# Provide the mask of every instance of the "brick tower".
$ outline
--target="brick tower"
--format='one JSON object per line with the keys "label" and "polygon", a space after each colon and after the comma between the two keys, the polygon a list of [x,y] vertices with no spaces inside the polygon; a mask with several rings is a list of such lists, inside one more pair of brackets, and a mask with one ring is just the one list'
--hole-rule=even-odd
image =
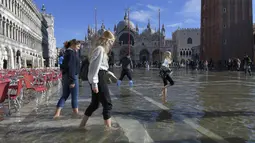
{"label": "brick tower", "polygon": [[243,59],[244,55],[247,54],[253,59],[253,33],[252,4],[252,0],[202,0],[201,3],[201,60],[208,60],[212,59],[215,65],[215,66],[219,66],[220,60],[223,64],[228,58],[238,58]]}

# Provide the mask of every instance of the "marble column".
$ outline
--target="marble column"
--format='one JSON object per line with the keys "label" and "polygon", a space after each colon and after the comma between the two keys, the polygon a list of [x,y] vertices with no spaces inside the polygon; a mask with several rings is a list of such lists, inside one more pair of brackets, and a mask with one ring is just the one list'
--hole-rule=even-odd
{"label": "marble column", "polygon": [[14,60],[13,58],[14,62],[13,68],[16,69],[17,67],[17,53],[16,55],[17,50],[15,49],[12,51],[14,52],[13,55]]}
{"label": "marble column", "polygon": [[20,55],[18,59],[19,61],[18,68],[20,69],[22,67],[21,62],[21,57]]}
{"label": "marble column", "polygon": [[0,69],[3,69],[3,47],[4,46],[0,45]]}
{"label": "marble column", "polygon": [[10,69],[14,69],[14,56],[13,51],[11,47],[8,47],[8,68]]}
{"label": "marble column", "polygon": [[44,60],[45,59],[41,58],[41,67],[44,68]]}
{"label": "marble column", "polygon": [[24,68],[27,68],[27,60],[25,55],[24,58]]}
{"label": "marble column", "polygon": [[32,68],[35,68],[34,63],[35,65],[35,60],[33,55],[32,60]]}
{"label": "marble column", "polygon": [[41,58],[37,57],[37,68],[40,68],[40,59]]}

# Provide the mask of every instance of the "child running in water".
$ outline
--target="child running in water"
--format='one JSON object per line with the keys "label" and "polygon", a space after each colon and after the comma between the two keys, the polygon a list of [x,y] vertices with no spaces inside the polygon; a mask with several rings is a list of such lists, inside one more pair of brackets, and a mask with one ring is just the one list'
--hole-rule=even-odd
{"label": "child running in water", "polygon": [[121,75],[117,83],[117,86],[120,86],[123,79],[126,74],[129,80],[129,86],[132,87],[133,85],[132,77],[131,73],[133,68],[133,64],[131,58],[129,54],[128,54],[120,60],[120,63],[122,67]]}
{"label": "child running in water", "polygon": [[164,54],[163,60],[164,59],[163,63],[160,68],[160,75],[163,80],[164,86],[162,90],[162,99],[163,103],[166,103],[166,99],[167,89],[168,81],[172,87],[173,84],[174,86],[174,82],[171,77],[172,71],[169,66],[172,62],[172,57],[171,52],[167,51]]}

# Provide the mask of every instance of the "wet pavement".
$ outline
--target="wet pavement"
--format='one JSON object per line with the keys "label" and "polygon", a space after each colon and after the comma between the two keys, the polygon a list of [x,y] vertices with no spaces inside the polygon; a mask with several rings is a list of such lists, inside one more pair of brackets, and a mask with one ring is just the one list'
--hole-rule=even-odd
{"label": "wet pavement", "polygon": [[[113,126],[117,129],[112,131],[104,131],[102,115],[102,108],[98,109],[89,120],[86,130],[77,129],[81,119],[72,116],[71,103],[67,101],[62,113],[63,117],[58,120],[52,120],[55,109],[56,103],[61,93],[60,85],[50,89],[50,91],[43,95],[36,95],[34,101],[27,104],[18,112],[0,122],[0,142],[7,143],[72,143],[111,143],[115,142],[122,143],[148,143],[152,142],[161,143],[255,143],[255,82],[255,78],[251,77],[245,77],[243,73],[233,72],[203,72],[180,70],[173,73],[175,85],[168,88],[167,104],[163,105],[159,96],[162,86],[162,82],[158,75],[158,70],[134,70],[134,88],[129,88],[127,78],[119,89],[114,85],[110,85],[110,89],[113,102]],[[80,89],[79,103],[80,111],[83,112],[89,104],[90,98],[90,91],[86,82]],[[117,69],[113,71],[119,76],[120,71]]]}

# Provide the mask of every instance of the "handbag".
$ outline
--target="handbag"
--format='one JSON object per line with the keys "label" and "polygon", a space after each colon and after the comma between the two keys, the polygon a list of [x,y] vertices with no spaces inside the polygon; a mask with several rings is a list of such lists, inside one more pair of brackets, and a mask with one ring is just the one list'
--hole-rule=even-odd
{"label": "handbag", "polygon": [[104,76],[105,80],[108,84],[117,83],[118,79],[117,78],[114,74],[115,73],[113,73],[109,71],[108,70]]}

